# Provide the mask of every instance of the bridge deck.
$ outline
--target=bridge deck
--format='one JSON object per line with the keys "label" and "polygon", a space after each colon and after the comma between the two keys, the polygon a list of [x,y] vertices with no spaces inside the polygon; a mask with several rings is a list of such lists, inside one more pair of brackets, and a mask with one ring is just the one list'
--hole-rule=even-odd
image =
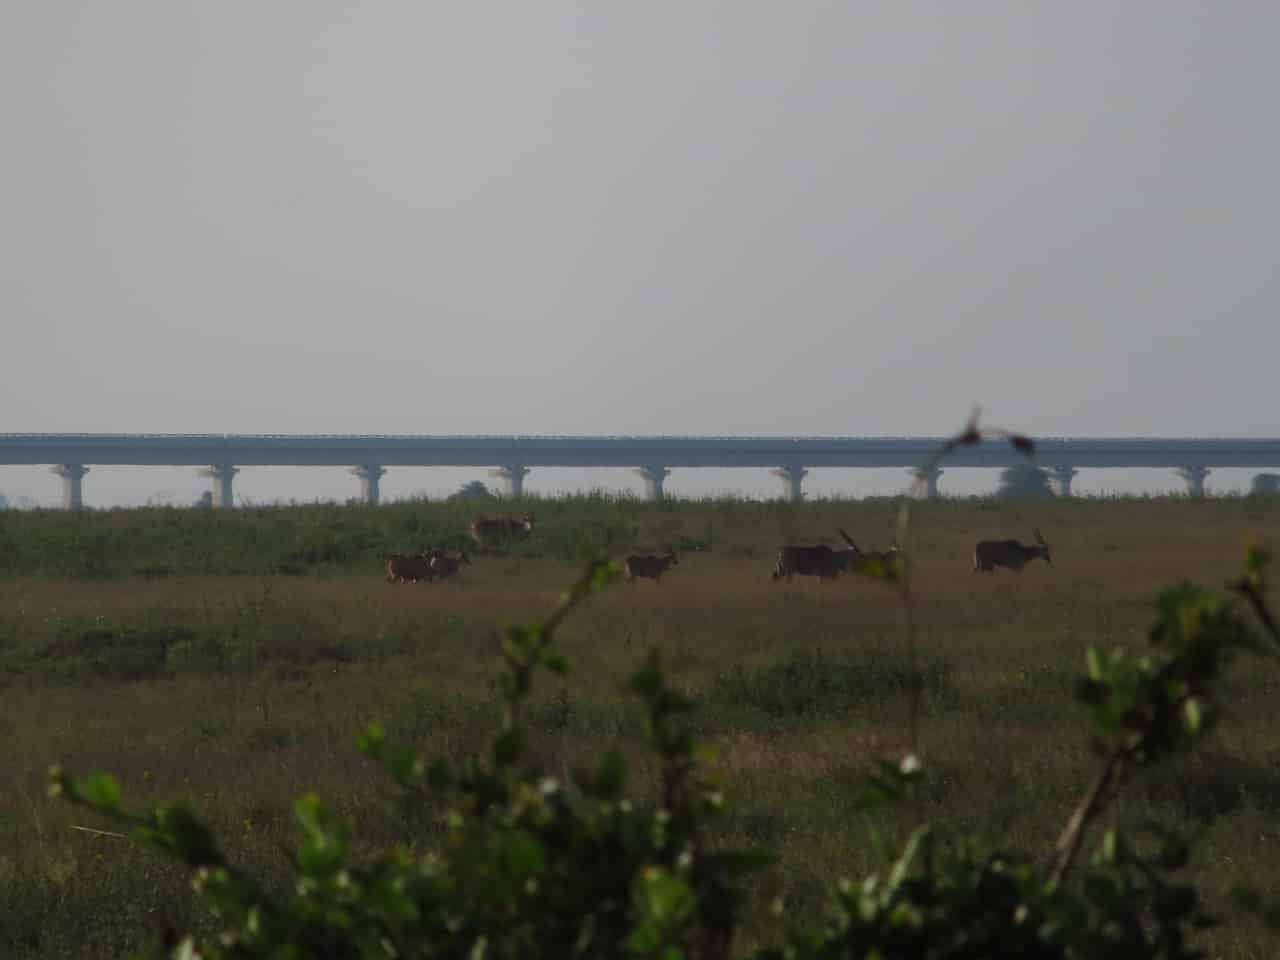
{"label": "bridge deck", "polygon": [[[944,442],[936,437],[505,436],[419,436],[295,435],[1,434],[0,465],[72,463],[110,465],[278,465],[491,466],[628,467],[654,465],[673,467],[775,467],[794,464],[810,467],[911,467],[921,463]],[[1037,438],[1037,461],[1044,466],[1177,468],[1183,466],[1280,468],[1280,439],[1230,438]],[[1024,459],[1005,443],[992,442],[959,449],[947,458],[947,467],[1004,467]]]}

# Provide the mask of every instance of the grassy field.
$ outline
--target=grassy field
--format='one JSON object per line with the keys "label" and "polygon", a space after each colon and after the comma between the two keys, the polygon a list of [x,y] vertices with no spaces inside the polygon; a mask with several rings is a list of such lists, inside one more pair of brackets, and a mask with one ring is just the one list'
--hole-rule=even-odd
{"label": "grassy field", "polygon": [[[47,765],[115,772],[133,803],[186,799],[225,836],[234,860],[281,880],[294,835],[287,801],[313,788],[358,822],[358,835],[373,849],[409,835],[430,844],[436,810],[405,809],[387,779],[353,748],[356,733],[371,720],[432,756],[459,757],[481,747],[496,726],[496,623],[530,621],[550,608],[587,550],[677,549],[681,564],[661,581],[618,585],[567,622],[561,643],[574,668],[567,680],[542,685],[530,716],[537,757],[556,773],[615,744],[631,759],[636,791],[649,788],[654,766],[643,750],[640,709],[619,688],[650,647],[660,647],[678,683],[699,698],[702,735],[713,742],[734,809],[725,833],[779,849],[783,861],[759,886],[815,917],[826,885],[876,868],[863,817],[850,808],[874,759],[903,749],[907,717],[901,612],[892,593],[870,581],[772,583],[769,574],[779,544],[837,541],[840,525],[868,549],[889,544],[896,506],[889,501],[782,503],[719,502],[650,504],[597,497],[532,503],[540,527],[528,542],[477,557],[455,583],[391,586],[382,581],[381,555],[426,544],[461,545],[470,508],[457,504],[400,504],[377,509],[324,507],[218,512],[181,510],[0,514],[0,956],[11,957],[117,957],[164,925],[198,918],[182,874],[127,842],[71,830],[80,815],[43,797]],[[926,688],[921,744],[928,775],[921,799],[877,824],[891,832],[924,818],[976,828],[1002,844],[1047,851],[1095,764],[1070,692],[1086,645],[1141,645],[1158,591],[1184,578],[1216,587],[1238,570],[1246,541],[1280,543],[1280,498],[1207,500],[1169,498],[1027,502],[972,500],[920,504],[912,533]],[[1248,662],[1230,676],[1231,712],[1207,749],[1134,785],[1119,813],[1203,831],[1194,869],[1215,898],[1237,881],[1280,890],[1280,669]],[[1054,559],[1021,572],[971,573],[972,542],[980,537],[1030,537],[1034,525],[1046,535]],[[1278,944],[1242,921],[1211,935],[1216,957],[1274,957]],[[763,910],[749,936],[768,938],[771,921]]]}

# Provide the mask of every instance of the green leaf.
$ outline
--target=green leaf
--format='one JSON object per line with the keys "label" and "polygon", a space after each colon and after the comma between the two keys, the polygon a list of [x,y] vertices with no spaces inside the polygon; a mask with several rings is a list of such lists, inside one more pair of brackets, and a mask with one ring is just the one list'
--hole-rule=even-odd
{"label": "green leaf", "polygon": [[141,838],[168,850],[191,867],[224,866],[225,859],[217,846],[209,829],[195,817],[191,811],[180,805],[159,808],[154,814],[152,823],[148,826],[140,828],[137,832]]}
{"label": "green leaf", "polygon": [[313,793],[308,793],[296,799],[294,805],[295,815],[304,830],[308,833],[316,833],[322,830],[321,822],[324,812],[324,807],[317,794]]}
{"label": "green leaf", "polygon": [[412,750],[406,747],[392,745],[387,743],[382,727],[375,723],[369,725],[357,741],[357,746],[361,751],[379,762],[400,785],[408,787],[420,783],[424,775],[424,764],[421,758]]}
{"label": "green leaf", "polygon": [[48,768],[46,780],[46,793],[51,798],[65,797],[70,800],[75,801],[79,800],[78,786],[74,778],[63,770],[60,765],[54,764]]}
{"label": "green leaf", "polygon": [[1086,651],[1086,662],[1089,679],[1100,684],[1104,677],[1100,654],[1095,646],[1090,645]]}
{"label": "green leaf", "polygon": [[863,789],[853,802],[853,809],[867,811],[896,804],[903,800],[904,792],[897,779],[870,774],[865,777]]}
{"label": "green leaf", "polygon": [[623,572],[621,566],[614,561],[605,560],[596,563],[591,569],[589,576],[591,589],[598,590],[605,588],[617,580]]}
{"label": "green leaf", "polygon": [[115,813],[119,812],[122,795],[121,787],[115,779],[107,774],[99,772],[88,776],[80,785],[80,792],[85,802],[96,809],[106,812]]}
{"label": "green leaf", "polygon": [[1183,705],[1184,724],[1187,731],[1192,734],[1198,733],[1202,730],[1203,720],[1200,701],[1193,697],[1186,700]]}
{"label": "green leaf", "polygon": [[551,671],[559,675],[564,675],[568,673],[570,667],[568,659],[561,654],[550,651],[547,651],[542,654],[541,661],[544,666]]}
{"label": "green leaf", "polygon": [[626,773],[626,762],[619,752],[611,750],[605,753],[601,758],[592,782],[593,791],[596,796],[605,800],[612,800],[617,798],[621,793],[625,783]]}
{"label": "green leaf", "polygon": [[1118,839],[1116,831],[1113,829],[1104,832],[1101,845],[1100,852],[1103,861],[1109,863],[1115,863],[1117,859],[1118,848]]}
{"label": "green leaf", "polygon": [[304,836],[298,852],[298,862],[303,871],[314,876],[326,876],[335,872],[345,864],[347,849],[346,832],[333,822],[331,815],[315,793],[307,793],[295,801],[295,814],[302,828]]}
{"label": "green leaf", "polygon": [[421,782],[425,773],[424,761],[412,750],[406,747],[395,747],[388,750],[384,760],[387,768],[397,782],[403,786],[411,786]]}
{"label": "green leaf", "polygon": [[380,755],[380,751],[385,742],[385,732],[382,726],[376,723],[369,723],[357,739],[357,748],[365,754],[376,758]]}
{"label": "green leaf", "polygon": [[900,572],[899,565],[901,561],[896,557],[888,561],[883,561],[877,557],[859,556],[852,564],[849,569],[856,574],[890,583],[898,582]]}
{"label": "green leaf", "polygon": [[684,919],[692,910],[695,902],[692,890],[684,880],[664,868],[653,866],[641,870],[637,886],[638,900],[644,917],[656,921],[660,926],[667,927]]}
{"label": "green leaf", "polygon": [[542,844],[532,835],[522,830],[513,832],[507,836],[503,849],[506,866],[523,882],[524,878],[541,872],[545,862],[545,854]]}
{"label": "green leaf", "polygon": [[447,760],[440,758],[431,764],[426,775],[427,782],[430,787],[437,790],[447,789],[452,783],[452,775],[450,766]]}
{"label": "green leaf", "polygon": [[654,698],[665,686],[663,675],[658,664],[656,652],[651,655],[648,665],[631,676],[628,685],[631,691],[648,700]]}
{"label": "green leaf", "polygon": [[909,875],[917,856],[926,850],[931,841],[931,827],[926,826],[916,829],[912,834],[905,848],[891,870],[886,884],[891,891],[899,888]]}
{"label": "green leaf", "polygon": [[1272,553],[1270,549],[1254,544],[1249,544],[1246,548],[1245,566],[1248,573],[1255,576],[1260,575],[1270,563],[1272,558]]}
{"label": "green leaf", "polygon": [[494,740],[493,753],[495,763],[501,766],[510,766],[518,760],[523,752],[525,744],[525,738],[521,729],[513,727],[500,733]]}
{"label": "green leaf", "polygon": [[692,915],[696,905],[696,897],[686,882],[661,866],[646,866],[639,870],[633,882],[632,897],[637,920],[627,940],[630,951],[640,956],[667,955]]}

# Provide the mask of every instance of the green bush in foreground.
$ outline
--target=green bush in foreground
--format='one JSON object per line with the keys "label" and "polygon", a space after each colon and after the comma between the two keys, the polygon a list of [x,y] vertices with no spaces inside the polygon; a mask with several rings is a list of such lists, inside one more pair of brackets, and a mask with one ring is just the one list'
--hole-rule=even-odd
{"label": "green bush in foreground", "polygon": [[[667,683],[656,652],[632,678],[629,687],[647,705],[648,731],[662,768],[657,798],[628,797],[626,764],[612,751],[565,779],[548,776],[527,759],[520,713],[541,670],[563,673],[568,665],[552,646],[557,627],[574,608],[618,577],[616,565],[596,560],[545,622],[506,630],[500,688],[506,713],[489,751],[457,767],[425,761],[371,726],[360,739],[361,749],[381,762],[413,800],[432,789],[448,801],[443,840],[430,852],[400,846],[365,864],[351,862],[351,831],[312,794],[298,799],[294,811],[301,829],[292,894],[279,898],[226,861],[210,831],[181,805],[138,814],[125,811],[118,783],[103,773],[81,779],[53,768],[49,791],[100,812],[187,866],[220,931],[213,937],[176,934],[157,950],[175,958],[572,957],[726,958],[745,916],[747,878],[773,861],[765,850],[725,850],[710,841],[708,829],[726,803],[705,771],[689,725],[692,703]],[[1238,600],[1185,583],[1161,596],[1145,651],[1089,651],[1076,696],[1086,707],[1101,764],[1051,849],[1040,854],[994,848],[975,836],[921,825],[898,850],[871,836],[886,855],[884,871],[833,889],[826,919],[791,918],[782,943],[755,951],[756,960],[823,958],[1193,958],[1197,932],[1216,924],[1186,873],[1190,841],[1153,822],[1135,834],[1106,828],[1092,856],[1080,862],[1087,836],[1133,777],[1202,741],[1220,717],[1219,680],[1237,653],[1280,656],[1280,629],[1265,602],[1266,552],[1250,547],[1243,576],[1230,585]],[[913,703],[911,740],[927,680],[916,661],[908,563],[865,561],[857,572],[895,585],[904,601],[911,672],[905,685]],[[910,796],[923,771],[911,753],[867,778],[866,807]],[[1238,904],[1280,931],[1280,904],[1267,904],[1256,891],[1238,890]],[[978,441],[972,426],[952,444]]]}

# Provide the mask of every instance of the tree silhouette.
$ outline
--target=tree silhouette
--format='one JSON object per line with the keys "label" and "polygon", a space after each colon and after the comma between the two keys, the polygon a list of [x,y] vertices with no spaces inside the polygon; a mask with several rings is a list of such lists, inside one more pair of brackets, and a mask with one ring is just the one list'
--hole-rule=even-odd
{"label": "tree silhouette", "polygon": [[475,480],[462,485],[459,490],[450,496],[448,500],[491,500],[496,499],[494,495],[482,481]]}
{"label": "tree silhouette", "polygon": [[1002,470],[997,495],[1001,497],[1034,498],[1052,498],[1054,494],[1049,484],[1048,473],[1044,469],[1027,464],[1019,464]]}
{"label": "tree silhouette", "polygon": [[1251,486],[1251,494],[1269,494],[1280,493],[1280,474],[1270,473],[1261,473],[1254,476]]}

